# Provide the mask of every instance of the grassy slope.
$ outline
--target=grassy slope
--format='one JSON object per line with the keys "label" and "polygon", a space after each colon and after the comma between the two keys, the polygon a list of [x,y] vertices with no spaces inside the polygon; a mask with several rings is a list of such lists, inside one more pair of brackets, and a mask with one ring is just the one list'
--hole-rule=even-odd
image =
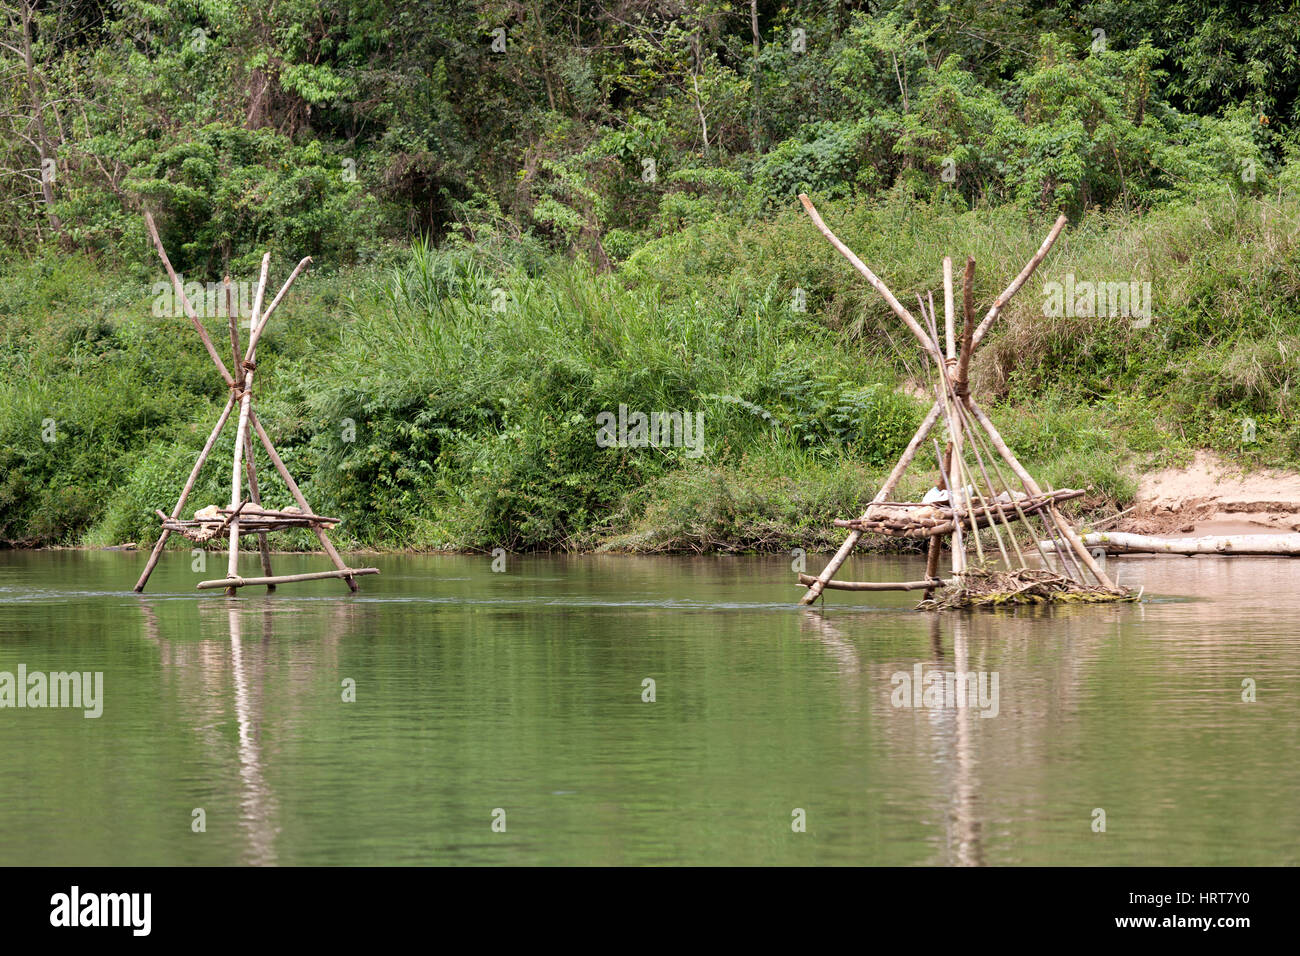
{"label": "grassy slope", "polygon": [[[506,248],[401,253],[391,268],[309,277],[280,311],[258,362],[260,413],[317,509],[343,515],[355,545],[425,548],[811,549],[839,539],[828,520],[860,509],[924,411],[906,391],[925,381],[918,355],[887,308],[793,209],[771,221],[693,225],[641,249],[613,276],[596,276],[568,263],[523,260]],[[1133,494],[1132,472],[1178,461],[1204,446],[1249,464],[1300,465],[1300,431],[1291,377],[1300,348],[1300,253],[1296,240],[1300,199],[1242,200],[1219,196],[1139,218],[1099,214],[1073,225],[1008,311],[976,363],[976,384],[1016,452],[1051,484],[1093,487],[1092,505],[1123,503]],[[82,258],[6,262],[0,298],[0,539],[24,543],[111,543],[152,538],[154,507],[169,508],[225,396],[185,321],[150,315],[152,267],[106,271]],[[986,305],[1035,250],[1048,224],[1007,209],[964,212],[899,200],[821,208],[826,220],[908,302],[937,285],[942,254],[978,259],[976,301]],[[697,459],[676,450],[596,448],[594,416],[621,403],[634,409],[703,411],[708,451]],[[1069,273],[1079,281],[1151,281],[1155,320],[1142,329],[1123,318],[1044,316],[1042,286]],[[228,495],[228,438],[192,499],[194,508]],[[795,287],[806,290],[808,312],[790,309]],[[1241,441],[1245,416],[1257,421],[1255,443]],[[905,491],[921,491],[929,476],[917,473]]]}

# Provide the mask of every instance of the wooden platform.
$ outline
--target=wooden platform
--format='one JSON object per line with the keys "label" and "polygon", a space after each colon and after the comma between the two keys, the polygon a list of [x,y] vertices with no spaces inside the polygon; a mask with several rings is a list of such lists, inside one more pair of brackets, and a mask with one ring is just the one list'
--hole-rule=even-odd
{"label": "wooden platform", "polygon": [[179,534],[193,541],[200,542],[228,537],[233,519],[238,518],[240,533],[267,533],[295,528],[322,529],[331,529],[342,522],[339,518],[307,514],[301,512],[265,509],[246,503],[237,509],[221,508],[218,513],[223,516],[221,521],[173,518],[161,512],[157,512],[161,519],[163,530]]}
{"label": "wooden platform", "polygon": [[1085,495],[1083,490],[1064,489],[1040,495],[1020,495],[1012,499],[1004,497],[974,498],[975,507],[954,509],[943,503],[885,502],[871,504],[861,518],[833,520],[835,526],[848,528],[860,532],[919,539],[952,534],[958,525],[986,528],[1001,520],[1016,521],[1055,505]]}

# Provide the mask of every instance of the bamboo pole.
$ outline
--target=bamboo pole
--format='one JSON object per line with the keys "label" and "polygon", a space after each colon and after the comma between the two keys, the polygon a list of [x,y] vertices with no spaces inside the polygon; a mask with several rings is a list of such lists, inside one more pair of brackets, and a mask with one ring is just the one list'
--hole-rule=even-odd
{"label": "bamboo pole", "polygon": [[[1020,519],[1033,534],[1032,526],[1015,493],[998,463],[998,456],[994,449],[988,447],[989,461],[1013,504]],[[1067,548],[1057,552],[1060,570],[1063,575],[1079,584],[1085,584],[1085,576]],[[1055,541],[1057,536],[1052,529],[1052,522],[1042,512],[1042,508],[1033,508],[1030,512],[1038,517],[1048,538]],[[966,399],[966,407],[963,411],[970,426],[972,435],[978,437],[981,433],[975,423],[969,410],[970,399],[969,394]],[[1052,564],[1047,552],[1040,547],[1038,549],[1046,568],[1051,569]],[[1037,547],[1039,538],[1034,534],[1033,539]],[[1021,482],[1028,495],[1030,489]]]}
{"label": "bamboo pole", "polygon": [[[242,459],[248,433],[254,371],[252,355],[255,344],[250,341],[248,357],[238,368],[240,376],[236,383],[241,393],[240,408],[233,458],[230,509],[237,509],[242,498]],[[254,328],[258,326],[269,269],[270,255],[269,251],[263,255],[258,285],[255,293],[251,321]],[[228,578],[238,578],[239,534],[239,520],[236,514],[230,524],[229,539]],[[233,588],[228,590],[229,595],[234,593]]]}
{"label": "bamboo pole", "polygon": [[959,398],[964,401],[969,392],[968,383],[970,362],[974,351],[973,332],[975,325],[975,317],[973,301],[973,284],[976,261],[973,257],[968,257],[966,264],[963,283],[963,335],[957,368],[954,378],[954,389]]}
{"label": "bamboo pole", "polygon": [[172,282],[174,290],[180,301],[187,316],[199,334],[208,353],[228,386],[234,383],[233,377],[222,361],[206,329],[199,319],[184,293],[183,286],[168,257],[159,236],[151,214],[147,210],[144,215],[149,232],[156,249]]}
{"label": "bamboo pole", "polygon": [[[259,509],[261,505],[260,492],[252,444],[251,435],[246,433],[244,437],[245,445],[245,452],[244,459],[251,503]],[[273,576],[268,537],[267,532],[260,529],[257,533],[262,568],[265,576]],[[267,584],[268,593],[275,592],[275,584]],[[245,508],[243,513],[247,514],[249,509]]]}
{"label": "bamboo pole", "polygon": [[[935,358],[939,379],[937,386],[937,400],[943,405],[945,422],[950,436],[952,452],[948,459],[949,469],[944,478],[949,490],[949,500],[955,512],[959,504],[958,494],[964,498],[969,483],[963,473],[964,460],[961,447],[961,421],[954,413],[949,396],[947,365],[937,353]],[[955,531],[953,537],[953,571],[954,575],[966,569],[965,538],[959,517],[955,523]],[[929,311],[918,295],[918,301],[922,315],[926,320],[938,353],[938,330],[932,295],[929,299]],[[984,563],[984,554],[970,503],[968,499],[966,503],[971,525],[971,534],[980,563]],[[944,465],[935,442],[936,453],[941,469]]]}
{"label": "bamboo pole", "polygon": [[[238,334],[238,318],[231,287],[229,276],[225,276],[224,287],[233,358],[236,369],[237,383],[242,389],[244,382],[244,370]],[[245,469],[249,487],[250,499],[253,505],[260,507],[261,503],[256,471],[250,436],[245,431],[244,438],[244,457]],[[265,575],[270,577],[273,573],[271,563],[268,536],[264,530],[259,530],[257,534],[262,567]],[[268,585],[268,593],[275,591],[275,585]]]}
{"label": "bamboo pole", "polygon": [[301,272],[312,263],[312,258],[308,256],[301,260],[250,332],[250,338],[248,350],[248,357],[252,362],[254,354],[271,315]]}
{"label": "bamboo pole", "polygon": [[1068,221],[1063,213],[1058,218],[1040,248],[1002,294],[995,301],[984,318],[974,332],[973,343],[977,347],[992,324],[1010,299],[1023,285],[1033,273],[1051,248]]}
{"label": "bamboo pole", "polygon": [[[942,542],[941,537],[936,535],[930,538],[927,550],[926,579],[935,579],[938,572],[938,565],[941,554]],[[936,486],[941,490],[947,490],[944,477],[945,467],[939,467],[936,479]],[[946,464],[950,459],[951,453],[951,442],[945,449],[942,462]],[[934,588],[926,590],[924,598],[928,600],[933,596]]]}
{"label": "bamboo pole", "polygon": [[241,578],[237,577],[199,582],[197,589],[207,589],[226,588],[229,594],[239,587],[262,585],[272,586],[275,584],[358,576],[381,573],[375,568],[345,568],[339,570],[315,572],[267,577]]}
{"label": "bamboo pole", "polygon": [[[962,527],[960,519],[953,521],[952,546],[952,571],[954,578],[960,579],[960,575],[964,572],[966,566]],[[956,507],[953,497],[955,493],[948,472],[944,470],[943,456],[939,449],[937,440],[934,444],[939,468],[942,476],[949,489],[950,501]],[[954,445],[953,454],[951,461],[956,462]]]}
{"label": "bamboo pole", "polygon": [[[1000,434],[976,402],[972,398],[967,405],[998,452],[1017,475],[1031,494],[1042,495],[1042,490],[1032,476],[1020,463],[1003,440]],[[1060,515],[1055,506],[1049,504],[1046,510],[1056,524],[1060,532],[1082,563],[1104,588],[1111,591],[1118,591],[1115,585],[1098,565],[1073,529]]]}
{"label": "bamboo pole", "polygon": [[[307,516],[315,516],[299,487],[277,452],[255,413],[250,416],[252,424],[272,463],[302,510]],[[347,566],[321,527],[313,523],[311,528],[327,554],[340,571],[347,570]],[[339,575],[345,579],[351,592],[356,592],[358,588],[353,577],[346,575]]]}
{"label": "bamboo pole", "polygon": [[[947,412],[950,433],[953,437],[953,453],[950,459],[950,474],[965,503],[971,527],[970,539],[974,544],[979,562],[983,565],[985,557],[974,516],[972,504],[966,490],[968,487],[977,492],[977,484],[973,479],[966,464],[965,457],[962,423],[960,417],[954,413],[951,384],[949,375],[950,363],[955,365],[955,355],[948,360],[939,364],[938,370],[943,401]],[[932,295],[928,295],[929,307],[928,321],[933,336],[938,342],[937,321]],[[950,503],[957,504],[956,492],[950,486]],[[945,318],[945,326],[956,321],[948,314]],[[945,307],[951,306],[950,296],[945,295]],[[955,342],[950,341],[954,336],[950,336],[949,352],[955,348]],[[948,284],[951,285],[951,267],[949,262]],[[963,553],[963,570],[966,566],[966,559]],[[966,540],[963,531],[962,540]]]}
{"label": "bamboo pole", "polygon": [[806,194],[800,193],[799,200],[819,231],[882,296],[893,311],[908,327],[926,351],[937,354],[937,348],[914,318],[888,288],[826,225]]}
{"label": "bamboo pole", "polygon": [[[955,353],[955,320],[952,291],[952,263],[950,258],[944,259],[945,306],[945,326],[949,360],[938,367],[945,405],[955,426],[958,439],[950,446],[949,465],[963,491],[968,484],[984,511],[989,513],[988,503],[965,461],[960,441],[962,430],[963,409],[953,381],[953,374],[958,365]],[[971,532],[981,564],[985,560],[972,505],[966,501],[971,527]],[[1011,563],[996,523],[990,519],[988,525],[992,530],[1005,566],[1010,569]],[[963,350],[969,349],[971,323],[968,310],[963,329]],[[966,277],[968,298],[974,260],[968,259]],[[930,299],[930,329],[937,335],[932,298]],[[985,478],[991,493],[995,490],[985,470]],[[983,471],[978,448],[971,443]],[[950,488],[950,501],[955,507],[956,503]]]}
{"label": "bamboo pole", "polygon": [[[215,426],[209,436],[195,463],[172,512],[172,518],[177,520],[186,503],[202,467],[216,442],[232,411],[234,402],[233,391],[228,397],[224,408]],[[138,593],[142,592],[158,561],[164,546],[170,535],[170,530],[164,529],[161,533],[142,574],[133,590]]]}
{"label": "bamboo pole", "polygon": [[[877,493],[872,503],[887,500],[939,417],[941,405],[934,403],[888,477]],[[850,532],[845,541],[798,602],[801,606],[811,604],[821,594],[825,584],[845,561],[860,538],[862,533],[855,530]],[[258,426],[259,435],[263,434]]]}
{"label": "bamboo pole", "polygon": [[238,321],[229,274],[223,278],[223,289],[226,306],[232,353],[235,370],[235,380],[236,384],[243,381],[242,358],[238,333]]}
{"label": "bamboo pole", "polygon": [[[937,535],[930,537],[927,550],[926,573],[926,579],[934,579],[938,572],[938,565],[941,555],[941,537]],[[926,591],[925,598],[929,599],[933,593],[933,588]]]}
{"label": "bamboo pole", "polygon": [[[1000,554],[1007,569],[1011,569],[1012,565],[996,521],[992,519],[993,511],[978,482],[963,459],[961,466],[970,478],[969,485],[979,507],[989,518],[987,525],[992,531]],[[990,492],[997,507],[997,514],[1002,517],[1010,535],[1011,530],[1000,503],[996,499],[996,490],[984,466],[976,440],[972,429],[963,429],[971,438],[970,444]],[[960,422],[964,417],[964,410],[949,380],[949,390],[948,397],[957,413],[956,417]],[[967,505],[968,516],[971,520],[972,532],[978,548],[979,542],[975,519],[975,505],[968,500]],[[982,549],[978,549],[982,562],[984,558]],[[1024,566],[1022,554],[1020,566]]]}
{"label": "bamboo pole", "polygon": [[943,260],[943,275],[944,295],[946,356],[949,361],[955,360],[957,356],[957,345],[955,331],[955,319],[953,281],[953,261],[950,257],[945,256]]}
{"label": "bamboo pole", "polygon": [[[989,453],[988,460],[1009,498],[1020,520],[1029,531],[1043,561],[1044,567],[1050,570],[1053,566],[1048,554],[1040,545],[1038,536],[1033,533],[1033,526],[1000,466],[996,455],[991,448],[985,448]],[[1064,551],[1057,554],[1062,574],[1082,585],[1083,577],[1077,566],[1072,571],[1070,565],[1065,559],[1068,553]],[[1050,523],[1041,513],[1041,507],[1029,512],[1038,516],[1048,537],[1055,541]],[[970,426],[970,434],[977,440],[981,434],[972,420],[969,411],[963,407],[962,412]]]}
{"label": "bamboo pole", "polygon": [[[974,429],[970,429],[971,439],[971,446],[981,473],[997,507],[997,511],[1017,556],[1020,567],[1027,567],[1026,563],[1002,503],[998,500],[996,487],[986,467]],[[1001,536],[997,529],[996,524],[991,522],[1002,557],[1009,570],[1012,566]],[[959,398],[955,401],[960,415],[966,416],[966,412]],[[987,510],[987,503],[981,495],[981,504]],[[1014,499],[1014,495],[1008,491],[1008,497]]]}

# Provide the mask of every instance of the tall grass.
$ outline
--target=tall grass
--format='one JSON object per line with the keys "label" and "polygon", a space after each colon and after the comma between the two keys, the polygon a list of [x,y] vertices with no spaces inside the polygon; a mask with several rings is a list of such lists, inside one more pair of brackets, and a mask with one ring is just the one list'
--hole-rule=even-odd
{"label": "tall grass", "polygon": [[[710,463],[732,461],[745,450],[798,436],[815,404],[790,409],[775,386],[795,368],[808,380],[845,371],[839,360],[814,369],[808,348],[836,335],[790,310],[773,286],[751,297],[742,286],[701,289],[693,298],[670,294],[656,284],[630,288],[618,276],[600,275],[571,262],[555,262],[537,275],[516,271],[488,275],[461,250],[439,253],[421,244],[413,248],[408,265],[355,296],[339,347],[313,380],[307,407],[317,422],[359,422],[355,443],[319,431],[322,484],[339,507],[362,513],[355,533],[374,542],[417,534],[431,546],[583,547],[632,491],[666,473],[699,466],[685,448],[612,449],[596,447],[596,416],[624,405],[635,412],[680,411],[703,415]],[[892,453],[915,411],[885,389],[876,416],[895,427],[870,432],[858,421],[838,436],[842,444],[877,443],[876,455]],[[858,384],[846,378],[826,384],[838,397],[857,398]],[[876,380],[894,381],[894,373],[882,363]]]}
{"label": "tall grass", "polygon": [[[930,377],[906,331],[801,215],[792,210],[763,221],[720,220],[687,228],[641,247],[615,275],[497,245],[434,247],[422,241],[362,271],[301,279],[259,349],[259,413],[317,509],[342,514],[347,543],[380,547],[693,549],[810,547],[833,540],[829,518],[855,512],[911,435]],[[1134,472],[1210,447],[1245,462],[1300,466],[1300,429],[1293,378],[1300,349],[1300,201],[1290,195],[1246,202],[1222,193],[1138,217],[1098,213],[1072,225],[1005,313],[975,365],[975,384],[1016,452],[1054,484],[1092,487],[1092,505],[1132,498]],[[54,256],[0,264],[0,539],[20,543],[114,542],[152,538],[155,508],[169,509],[225,394],[183,320],[152,318],[147,273],[104,272],[84,259]],[[896,196],[870,205],[819,204],[828,223],[908,302],[937,287],[942,255],[977,257],[976,304],[982,311],[1037,248],[1050,223],[1006,208],[961,212]],[[1155,314],[1147,327],[1117,316],[1046,314],[1043,285],[1069,275],[1084,281],[1151,281]],[[595,416],[623,405],[634,411],[687,411],[703,415],[705,448],[598,448]],[[225,468],[215,464],[199,480],[193,507],[222,500]],[[55,443],[40,437],[47,419],[58,423]],[[1255,421],[1255,442],[1243,441],[1245,418]],[[924,491],[922,468],[906,491]]]}

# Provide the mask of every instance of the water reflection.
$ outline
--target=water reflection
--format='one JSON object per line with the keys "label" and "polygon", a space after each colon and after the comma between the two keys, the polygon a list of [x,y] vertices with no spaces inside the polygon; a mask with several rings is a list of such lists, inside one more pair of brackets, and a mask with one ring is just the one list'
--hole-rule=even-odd
{"label": "water reflection", "polygon": [[[227,599],[227,617],[229,628],[230,662],[234,680],[234,700],[239,730],[239,760],[242,791],[240,822],[247,840],[246,863],[261,865],[275,863],[273,841],[276,828],[273,820],[275,801],[266,783],[261,764],[259,741],[263,699],[260,692],[255,699],[249,695],[250,675],[246,674],[242,640],[242,623],[238,600]],[[263,647],[271,641],[271,615],[268,609],[261,614]],[[250,660],[247,666],[251,669],[257,666]],[[264,682],[258,681],[259,688],[264,687]]]}
{"label": "water reflection", "polygon": [[800,628],[802,632],[811,636],[821,644],[835,664],[845,686],[847,697],[856,710],[858,694],[863,666],[856,645],[846,632],[831,621],[823,611],[808,607],[800,613]]}
{"label": "water reflection", "polygon": [[[185,712],[186,724],[196,729],[213,768],[230,766],[232,753],[228,735],[221,731],[233,714],[236,732],[233,754],[238,780],[239,827],[243,835],[240,862],[247,865],[277,864],[276,839],[281,830],[279,801],[268,779],[263,739],[269,702],[281,687],[289,696],[279,709],[293,714],[320,704],[305,698],[322,672],[336,673],[340,644],[366,610],[343,602],[303,607],[283,598],[227,598],[200,600],[197,605],[200,639],[196,641],[182,628],[178,637],[171,637],[161,623],[158,606],[148,596],[138,599],[145,637],[157,650],[165,681],[178,690],[176,697]],[[277,639],[292,636],[293,629],[282,627],[287,622],[299,623],[304,613],[325,623],[318,631],[313,628],[311,653],[286,660]],[[277,635],[277,626],[290,633]]]}
{"label": "water reflection", "polygon": [[[1111,561],[1125,582],[1147,587],[1145,605],[932,614],[913,613],[914,596],[838,593],[816,608],[794,608],[788,560],[776,559],[513,559],[505,575],[480,558],[378,557],[385,573],[357,597],[310,585],[269,596],[195,596],[187,562],[165,562],[149,595],[126,594],[139,560],[115,554],[0,555],[0,665],[105,670],[106,714],[96,722],[53,712],[0,713],[0,751],[24,761],[25,773],[0,777],[0,863],[586,863],[1201,864],[1298,862],[1300,771],[1294,760],[1300,716],[1300,564],[1281,560],[1167,559]],[[984,718],[978,708],[894,706],[892,675],[922,670],[999,674],[998,716]],[[915,576],[910,559],[864,558],[846,577],[889,579]],[[207,808],[208,833],[190,835],[189,808]],[[1112,833],[1090,832],[1091,808],[1106,807]],[[790,832],[791,807],[809,809],[808,833]],[[492,808],[508,809],[509,833],[490,831]],[[357,679],[358,704],[341,703],[341,679]],[[1258,681],[1258,703],[1241,702],[1242,678]],[[642,701],[644,678],[657,680],[657,701]]]}
{"label": "water reflection", "polygon": [[[982,865],[984,861],[980,836],[981,823],[977,808],[977,764],[972,737],[972,721],[980,719],[969,706],[943,712],[950,720],[950,727],[944,729],[951,735],[948,751],[949,777],[952,782],[951,803],[947,833],[949,847],[955,858],[953,862],[963,866]],[[967,631],[968,617],[954,616],[948,619],[952,630],[954,666],[957,674],[971,672]],[[943,663],[941,652],[936,659],[936,665]]]}

